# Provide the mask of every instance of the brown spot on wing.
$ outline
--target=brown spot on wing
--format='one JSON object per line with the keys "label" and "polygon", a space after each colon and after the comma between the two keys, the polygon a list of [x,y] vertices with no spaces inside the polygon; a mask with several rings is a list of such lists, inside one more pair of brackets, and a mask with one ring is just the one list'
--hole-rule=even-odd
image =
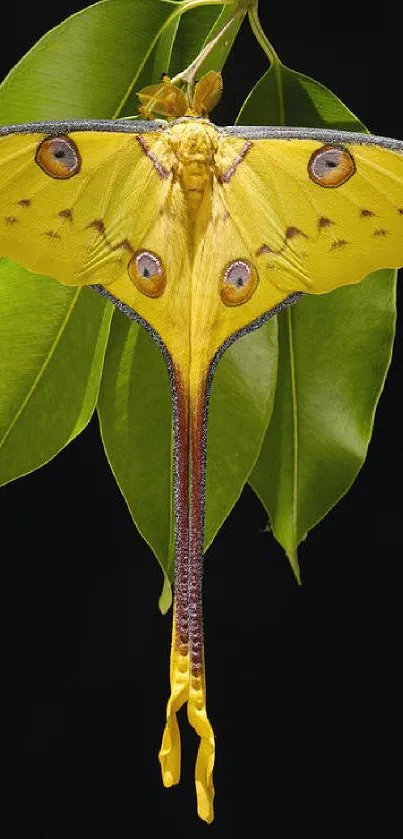
{"label": "brown spot on wing", "polygon": [[96,219],[87,225],[87,229],[90,228],[95,228],[102,237],[106,245],[110,251],[115,251],[120,249],[128,251],[132,256],[134,253],[134,249],[128,239],[122,240],[115,245],[110,242],[106,234],[105,224],[102,219]]}
{"label": "brown spot on wing", "polygon": [[31,207],[31,200],[29,199],[22,199],[17,202],[19,206],[23,208],[28,208],[30,205]]}
{"label": "brown spot on wing", "polygon": [[12,216],[9,216],[4,219],[4,220],[6,224],[10,226],[15,224],[18,223],[18,219],[17,218]]}
{"label": "brown spot on wing", "polygon": [[153,151],[148,147],[146,142],[141,135],[136,135],[135,138],[138,143],[148,158],[150,159],[159,175],[164,179],[168,178],[170,173],[163,165],[158,159]]}
{"label": "brown spot on wing", "polygon": [[268,245],[264,243],[256,250],[255,254],[257,257],[269,253],[279,255],[286,249],[288,241],[298,237],[309,238],[303,231],[295,226],[288,226],[285,231],[283,243],[280,248],[276,249],[272,248]]}
{"label": "brown spot on wing", "polygon": [[263,244],[256,250],[255,254],[257,257],[263,254],[268,253],[273,253],[272,249],[269,246],[265,244]]}
{"label": "brown spot on wing", "polygon": [[288,240],[301,236],[305,238],[309,238],[308,237],[303,231],[298,228],[294,226],[290,226],[286,228],[285,236],[285,240]]}
{"label": "brown spot on wing", "polygon": [[104,223],[101,219],[97,219],[87,224],[87,229],[92,228],[96,229],[99,233],[104,234],[105,232],[105,227]]}
{"label": "brown spot on wing", "polygon": [[388,234],[388,232],[387,230],[383,228],[378,228],[380,229],[376,229],[373,233],[374,236],[384,236]]}
{"label": "brown spot on wing", "polygon": [[327,217],[322,216],[318,218],[317,226],[319,230],[327,228],[336,223],[331,220],[331,219]]}
{"label": "brown spot on wing", "polygon": [[127,250],[130,254],[134,254],[134,249],[131,245],[129,241],[125,239],[115,245],[112,245],[107,242],[110,248],[114,251],[120,249]]}
{"label": "brown spot on wing", "polygon": [[345,245],[349,244],[347,240],[341,239],[332,241],[331,250],[335,250],[345,246]]}
{"label": "brown spot on wing", "polygon": [[255,256],[262,256],[262,254],[267,253],[279,254],[283,252],[287,246],[288,242],[292,239],[296,239],[298,236],[302,236],[305,239],[309,239],[306,233],[298,227],[293,226],[295,225],[291,225],[286,228],[284,235],[284,239],[283,243],[280,248],[271,248],[270,245],[263,244],[255,252]]}
{"label": "brown spot on wing", "polygon": [[360,210],[360,217],[364,218],[365,217],[375,217],[375,213],[369,209],[363,208],[361,209]]}
{"label": "brown spot on wing", "polygon": [[50,231],[46,231],[43,235],[44,235],[51,240],[56,239],[60,240],[61,238],[61,236],[55,231],[48,230]]}
{"label": "brown spot on wing", "polygon": [[68,209],[63,209],[65,210],[61,210],[58,214],[60,218],[68,220],[72,222],[73,220],[73,215],[72,210]]}
{"label": "brown spot on wing", "polygon": [[237,168],[241,163],[250,149],[254,144],[250,141],[246,141],[239,154],[235,158],[226,172],[216,173],[217,181],[222,184],[224,183],[228,183],[234,174]]}
{"label": "brown spot on wing", "polygon": [[286,246],[285,241],[282,246],[280,248],[276,249],[272,248],[269,246],[265,244],[260,247],[256,252],[256,256],[259,256],[266,253],[269,253],[277,255],[281,254],[284,250]]}
{"label": "brown spot on wing", "polygon": [[403,215],[403,208],[398,208],[398,213],[401,215]]}

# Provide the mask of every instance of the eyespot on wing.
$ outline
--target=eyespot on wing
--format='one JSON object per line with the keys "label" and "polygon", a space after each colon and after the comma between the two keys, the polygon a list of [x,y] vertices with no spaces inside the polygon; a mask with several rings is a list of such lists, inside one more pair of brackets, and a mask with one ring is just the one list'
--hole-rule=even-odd
{"label": "eyespot on wing", "polygon": [[323,187],[332,188],[339,187],[352,177],[356,170],[355,162],[351,153],[345,148],[325,145],[315,151],[311,156],[308,165],[308,173],[310,178],[317,184]]}
{"label": "eyespot on wing", "polygon": [[155,298],[161,296],[165,290],[166,282],[166,275],[161,261],[157,255],[150,251],[143,250],[135,253],[130,260],[127,268],[129,276],[138,290],[143,294],[149,297]]}
{"label": "eyespot on wing", "polygon": [[255,268],[249,261],[242,259],[238,259],[229,263],[224,270],[222,275],[220,292],[223,303],[228,306],[238,306],[248,301],[254,293],[258,283],[258,276]]}
{"label": "eyespot on wing", "polygon": [[41,142],[37,149],[35,160],[39,167],[49,176],[58,179],[67,179],[72,177],[80,172],[81,164],[81,159],[79,151],[73,140],[66,136],[62,135],[57,137],[48,137]]}

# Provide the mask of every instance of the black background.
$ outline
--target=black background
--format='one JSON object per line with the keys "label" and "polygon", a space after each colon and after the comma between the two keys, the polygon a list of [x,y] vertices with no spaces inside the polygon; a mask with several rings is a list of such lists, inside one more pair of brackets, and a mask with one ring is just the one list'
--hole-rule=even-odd
{"label": "black background", "polygon": [[[367,461],[349,494],[309,536],[300,553],[304,586],[298,588],[280,548],[265,530],[266,516],[252,492],[247,488],[208,553],[205,574],[206,645],[209,713],[217,738],[215,822],[209,828],[196,819],[193,783],[196,739],[182,719],[184,750],[181,784],[168,792],[162,788],[157,758],[168,693],[169,617],[163,618],[156,608],[162,578],[157,563],[135,530],[103,455],[96,421],[47,467],[0,490],[2,562],[2,677],[5,795],[2,821],[7,837],[70,839],[123,839],[165,831],[178,837],[268,835],[276,839],[298,835],[328,839],[372,834],[390,837],[401,834],[400,794],[401,726],[402,549],[400,476],[403,462],[400,441],[403,412],[400,402],[403,335],[399,328],[393,362],[379,408]],[[388,4],[282,3],[261,1],[261,21],[284,62],[328,85],[375,133],[403,137],[398,20]],[[58,4],[10,7],[2,24],[2,76],[43,32],[85,4],[57,0]],[[230,122],[249,87],[265,68],[265,60],[245,25],[225,71],[226,99],[216,121]]]}

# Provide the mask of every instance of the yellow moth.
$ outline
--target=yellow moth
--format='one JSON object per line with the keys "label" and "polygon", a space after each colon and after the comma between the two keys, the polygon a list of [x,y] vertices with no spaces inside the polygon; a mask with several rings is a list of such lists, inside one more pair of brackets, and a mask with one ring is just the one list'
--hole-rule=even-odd
{"label": "yellow moth", "polygon": [[167,787],[178,782],[180,774],[180,741],[176,713],[187,702],[189,721],[201,738],[195,771],[199,816],[209,822],[213,819],[214,734],[206,710],[201,579],[205,489],[205,462],[208,396],[214,370],[224,350],[244,332],[256,329],[281,308],[297,302],[302,294],[324,294],[342,285],[357,283],[376,269],[403,266],[403,142],[367,135],[318,129],[258,127],[217,127],[206,116],[221,92],[220,82],[212,76],[195,90],[192,110],[168,80],[142,91],[142,114],[162,113],[174,120],[53,122],[0,127],[0,255],[14,259],[32,271],[50,276],[67,285],[87,285],[104,295],[130,317],[146,327],[162,347],[169,370],[173,403],[176,548],[175,591],[171,661],[171,693],[160,755],[163,780]]}

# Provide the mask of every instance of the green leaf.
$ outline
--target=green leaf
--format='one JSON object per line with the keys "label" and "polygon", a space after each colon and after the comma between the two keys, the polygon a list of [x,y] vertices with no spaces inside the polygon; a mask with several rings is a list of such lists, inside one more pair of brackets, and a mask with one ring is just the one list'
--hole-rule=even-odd
{"label": "green leaf", "polygon": [[[273,414],[259,458],[249,480],[268,512],[274,535],[285,550],[298,580],[299,574],[297,547],[310,529],[325,516],[350,487],[364,461],[371,434],[375,410],[391,358],[395,318],[395,271],[381,271],[358,285],[341,289],[323,297],[308,296],[279,316],[279,360],[277,386]],[[249,96],[239,116],[239,121],[273,124],[281,120],[290,125],[320,126],[359,131],[364,127],[343,104],[320,84],[275,62]]]}
{"label": "green leaf", "polygon": [[167,370],[160,350],[146,331],[117,311],[113,317],[98,406],[102,439],[109,462],[136,525],[166,571],[172,558],[171,549],[171,401]]}
{"label": "green leaf", "polygon": [[[17,265],[4,262],[1,309],[4,313],[1,346],[20,347],[26,334],[32,335],[23,352],[2,352],[2,421],[1,480],[5,482],[46,462],[78,433],[90,419],[97,396],[111,311],[109,304],[86,291],[82,300],[77,290],[64,288],[44,278],[37,278]],[[4,123],[54,118],[95,117],[112,117],[131,90],[159,31],[177,6],[164,0],[140,0],[134,5],[131,0],[114,0],[93,6],[71,17],[43,37],[9,74],[0,90],[0,120]],[[82,312],[86,313],[89,324],[83,327]],[[56,404],[57,409],[49,411],[49,399]],[[171,26],[171,38],[176,28]],[[75,348],[81,352],[78,360]],[[72,375],[75,387],[70,387]]]}
{"label": "green leaf", "polygon": [[[183,15],[181,19],[176,47],[173,56],[171,71],[172,75],[179,72],[188,66],[201,50],[219,31],[234,13],[234,7],[230,5],[220,11],[218,7],[202,7],[190,15]],[[198,79],[210,70],[221,71],[224,66],[240,27],[243,17],[239,17],[224,36],[217,43],[200,66],[198,74]]]}
{"label": "green leaf", "polygon": [[7,124],[11,118],[14,122],[27,122],[37,120],[84,118],[92,119],[111,118],[121,113],[122,105],[133,88],[162,26],[177,7],[176,3],[165,0],[106,0],[73,15],[43,36],[13,69],[4,81],[1,89],[0,112],[0,124]]}
{"label": "green leaf", "polygon": [[125,116],[137,115],[139,102],[137,94],[142,88],[153,83],[160,81],[162,74],[168,73],[174,44],[176,39],[180,18],[176,17],[163,31],[142,69],[130,94],[124,103],[120,115]]}
{"label": "green leaf", "polygon": [[[137,113],[138,107],[137,91],[151,82],[158,82],[163,72],[167,73],[172,77],[186,68],[194,59],[202,49],[234,13],[233,7],[228,6],[220,11],[220,6],[209,6],[205,5],[177,17],[169,26],[165,28],[141,72],[134,89],[123,106],[122,115],[127,116]],[[210,70],[222,70],[242,21],[241,16],[234,24],[224,38],[219,41],[200,67],[198,74],[199,78]]]}
{"label": "green leaf", "polygon": [[387,270],[374,273],[356,287],[344,287],[325,297],[306,297],[279,319],[279,339],[280,349],[279,372],[274,411],[258,462],[249,480],[269,513],[274,534],[287,553],[297,574],[296,548],[311,528],[324,517],[352,484],[365,459],[372,430],[375,410],[391,358],[395,319],[395,273]]}
{"label": "green leaf", "polygon": [[266,323],[266,328],[244,336],[233,344],[225,353],[219,363],[213,379],[210,399],[207,447],[206,506],[205,549],[210,545],[225,519],[235,504],[258,456],[273,409],[277,369],[278,344],[276,318]]}
{"label": "green leaf", "polygon": [[82,431],[91,418],[97,400],[100,378],[112,307],[92,291],[60,286],[55,281],[25,272],[6,260],[0,260],[0,483],[3,484],[42,465]]}
{"label": "green leaf", "polygon": [[[148,334],[117,312],[113,319],[98,404],[102,438],[110,465],[137,527],[152,549],[168,577],[173,578],[174,551],[172,517],[171,428],[171,401],[168,376],[161,352]],[[206,528],[205,547],[211,543],[219,528],[235,503],[258,455],[270,417],[276,372],[277,329],[274,320],[270,329],[246,336],[229,349],[219,364],[212,388],[208,437]],[[247,433],[240,435],[239,428],[247,428]]]}
{"label": "green leaf", "polygon": [[[46,278],[40,278],[9,262],[3,262],[0,307],[2,328],[0,336],[1,380],[1,431],[0,480],[5,482],[38,467],[51,458],[83,429],[91,417],[97,397],[112,307],[92,292],[65,288]],[[111,117],[126,96],[152,46],[157,32],[177,6],[165,0],[140,0],[134,5],[131,0],[108,0],[73,16],[44,36],[10,73],[0,88],[0,121],[7,123],[32,120],[78,117]]]}
{"label": "green leaf", "polygon": [[219,13],[219,8],[212,6],[204,6],[176,17],[169,26],[164,29],[141,72],[131,93],[124,105],[121,114],[125,116],[137,113],[138,107],[137,91],[149,84],[159,82],[162,73],[168,73],[171,77],[188,66],[202,48]]}
{"label": "green leaf", "polygon": [[338,97],[320,83],[301,73],[296,72],[282,64],[277,60],[255,85],[242,107],[237,122],[241,124],[256,125],[267,124],[278,125],[335,128],[339,130],[354,131],[364,131],[365,127],[341,101]]}
{"label": "green leaf", "polygon": [[220,7],[216,6],[202,6],[190,12],[183,14],[180,19],[177,36],[172,53],[169,68],[170,75],[173,76],[185,69],[191,63],[201,50],[205,42],[209,39],[211,30],[220,14]]}

